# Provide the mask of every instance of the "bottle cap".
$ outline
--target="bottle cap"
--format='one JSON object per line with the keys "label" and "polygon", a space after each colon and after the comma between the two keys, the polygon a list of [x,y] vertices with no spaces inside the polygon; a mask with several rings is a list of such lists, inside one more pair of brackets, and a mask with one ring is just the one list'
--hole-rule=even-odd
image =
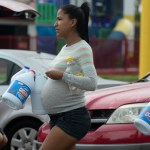
{"label": "bottle cap", "polygon": [[24,68],[29,70],[30,68],[31,67],[25,66],[24,67]]}
{"label": "bottle cap", "polygon": [[74,57],[70,56],[68,57],[67,57],[66,61],[68,62],[73,60],[73,58]]}

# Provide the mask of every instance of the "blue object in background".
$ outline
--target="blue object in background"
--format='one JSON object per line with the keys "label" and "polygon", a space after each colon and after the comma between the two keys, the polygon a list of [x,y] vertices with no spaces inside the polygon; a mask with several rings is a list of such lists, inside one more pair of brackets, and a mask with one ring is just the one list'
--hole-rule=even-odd
{"label": "blue object in background", "polygon": [[89,37],[98,37],[98,33],[99,27],[94,26],[96,27],[92,26],[90,27],[89,28]]}
{"label": "blue object in background", "polygon": [[125,34],[120,31],[112,31],[108,37],[108,39],[116,39],[117,41],[117,39],[121,40],[126,38],[126,36],[124,35]]}
{"label": "blue object in background", "polygon": [[55,27],[53,26],[38,26],[36,27],[37,29],[38,36],[52,36],[52,37],[56,36]]}
{"label": "blue object in background", "polygon": [[40,51],[52,54],[56,54],[57,53],[56,50],[57,45],[56,36],[55,27],[53,26],[37,26],[38,40],[37,38],[38,43],[37,41],[37,46]]}
{"label": "blue object in background", "polygon": [[44,52],[56,55],[57,54],[56,49],[57,45],[56,38],[54,37],[48,37],[42,36],[44,37],[41,36],[39,37],[38,38],[38,44],[37,42],[38,46],[37,44],[38,49],[40,52]]}
{"label": "blue object in background", "polygon": [[68,4],[70,4],[70,0],[36,0],[36,2],[37,4],[42,3],[52,3],[56,4],[56,5],[58,9],[62,6]]}

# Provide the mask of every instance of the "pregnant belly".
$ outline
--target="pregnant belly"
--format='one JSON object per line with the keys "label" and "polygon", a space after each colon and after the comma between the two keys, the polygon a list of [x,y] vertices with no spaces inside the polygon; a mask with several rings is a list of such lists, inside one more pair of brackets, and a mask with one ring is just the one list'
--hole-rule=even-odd
{"label": "pregnant belly", "polygon": [[67,84],[61,80],[54,80],[48,79],[48,80],[45,84],[42,90],[42,100],[45,106],[46,105],[53,105],[62,101],[63,100],[67,99],[67,98],[70,94],[68,93],[70,93],[69,89],[68,84]]}

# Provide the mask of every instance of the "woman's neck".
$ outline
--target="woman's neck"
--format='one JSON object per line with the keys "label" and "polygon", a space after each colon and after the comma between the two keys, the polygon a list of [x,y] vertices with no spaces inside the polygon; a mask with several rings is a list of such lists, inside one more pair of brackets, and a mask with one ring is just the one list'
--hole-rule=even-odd
{"label": "woman's neck", "polygon": [[82,40],[82,38],[77,34],[72,35],[68,36],[65,40],[66,40],[67,46],[70,46]]}

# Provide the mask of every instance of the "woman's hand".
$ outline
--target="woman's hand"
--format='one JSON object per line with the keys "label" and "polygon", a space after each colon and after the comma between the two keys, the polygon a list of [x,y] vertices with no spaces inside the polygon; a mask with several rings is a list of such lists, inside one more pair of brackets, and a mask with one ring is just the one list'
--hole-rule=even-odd
{"label": "woman's hand", "polygon": [[63,72],[54,70],[49,70],[51,71],[47,71],[45,74],[50,78],[54,80],[58,80],[62,79],[63,76]]}

